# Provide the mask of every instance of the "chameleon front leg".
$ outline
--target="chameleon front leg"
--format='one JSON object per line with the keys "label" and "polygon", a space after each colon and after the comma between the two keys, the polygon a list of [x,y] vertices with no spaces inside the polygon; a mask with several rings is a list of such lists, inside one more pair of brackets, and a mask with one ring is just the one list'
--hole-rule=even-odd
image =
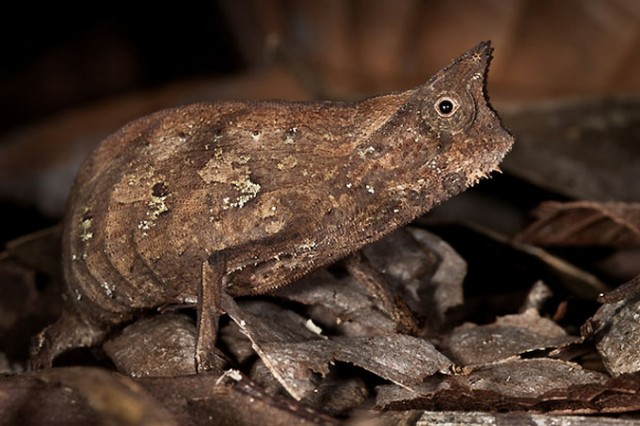
{"label": "chameleon front leg", "polygon": [[360,252],[355,252],[344,260],[344,264],[347,270],[354,278],[368,289],[371,294],[378,302],[383,311],[388,315],[396,322],[398,331],[413,335],[417,335],[419,329],[416,321],[410,309],[402,299],[393,293],[385,277],[377,270],[370,263]]}
{"label": "chameleon front leg", "polygon": [[213,256],[202,264],[202,271],[198,297],[197,312],[197,336],[195,357],[196,371],[201,372],[215,369],[219,363],[215,354],[215,345],[217,337],[218,327],[218,320],[221,313],[221,302],[223,283],[226,268],[226,264],[223,254],[218,254]]}

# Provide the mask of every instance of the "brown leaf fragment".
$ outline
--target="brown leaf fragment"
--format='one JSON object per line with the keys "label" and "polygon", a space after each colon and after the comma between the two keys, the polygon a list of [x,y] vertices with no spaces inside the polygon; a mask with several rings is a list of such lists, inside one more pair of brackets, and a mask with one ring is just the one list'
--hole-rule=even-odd
{"label": "brown leaf fragment", "polygon": [[470,324],[463,325],[455,329],[451,334],[448,340],[448,351],[452,356],[454,361],[461,365],[471,365],[492,363],[535,350],[553,348],[578,341],[579,338],[566,335],[563,329],[549,319],[540,317],[537,311],[532,308],[521,314],[510,315],[499,318],[493,324],[478,326]]}
{"label": "brown leaf fragment", "polygon": [[[608,377],[600,373],[584,370],[578,365],[570,362],[548,359],[539,359],[521,360],[517,359],[485,366],[466,375],[442,377],[432,377],[418,388],[411,391],[392,385],[378,386],[377,407],[384,409],[408,409],[441,410],[454,409],[458,410],[517,411],[527,410],[534,411],[551,411],[543,405],[549,400],[555,403],[554,409],[565,408],[562,401],[573,399],[568,394],[568,390],[583,384],[582,390],[597,386],[598,390],[592,394],[600,395],[602,387]],[[590,412],[598,412],[598,408],[590,401],[577,401],[564,404],[566,407],[577,406]]]}
{"label": "brown leaf fragment", "polygon": [[[399,385],[410,388],[421,382],[427,377],[437,373],[448,374],[453,365],[451,361],[437,350],[433,345],[426,340],[405,335],[397,334],[398,335],[351,338],[340,337],[333,340],[336,344],[335,355],[335,360],[351,363],[359,366]],[[321,342],[327,344],[332,341]]]}
{"label": "brown leaf fragment", "polygon": [[249,425],[281,426],[298,425],[338,425],[338,421],[307,406],[298,403],[289,398],[268,395],[245,376],[235,370],[228,370],[225,374],[211,373],[173,377],[149,377],[138,379],[139,383],[170,412],[174,415],[179,424],[212,424],[224,426]]}
{"label": "brown leaf fragment", "polygon": [[589,319],[583,329],[583,333],[594,338],[598,352],[608,372],[615,376],[625,373],[631,373],[640,371],[640,317],[640,298],[634,297],[614,303],[608,303],[599,308],[595,315]]}
{"label": "brown leaf fragment", "polygon": [[640,181],[640,169],[638,161],[640,154],[639,133],[640,123],[640,103],[637,97],[608,98],[586,100],[550,101],[521,104],[501,105],[500,110],[504,122],[517,138],[518,142],[503,164],[503,168],[506,172],[520,177],[540,187],[549,189],[576,199],[606,201],[610,200],[631,201],[640,201],[640,186],[632,183]]}
{"label": "brown leaf fragment", "polygon": [[127,377],[101,369],[82,367],[72,367],[37,371],[21,375],[11,376],[0,379],[0,411],[3,424],[94,424],[117,425],[174,425],[178,424],[173,417],[162,404],[155,400],[139,385]]}
{"label": "brown leaf fragment", "polygon": [[562,339],[567,337],[566,333],[563,328],[558,325],[554,322],[546,318],[540,316],[538,311],[534,309],[528,309],[521,314],[507,315],[496,319],[496,324],[502,326],[509,327],[513,327],[525,329],[535,333],[541,336],[551,338],[551,339],[558,338]]}
{"label": "brown leaf fragment", "polygon": [[[158,376],[171,376],[191,374],[195,374],[195,353],[196,331],[194,322],[187,315],[172,313],[167,313],[161,315],[141,319],[126,327],[121,334],[105,342],[103,348],[121,373],[135,377]],[[218,369],[222,370],[224,359],[220,356]]]}
{"label": "brown leaf fragment", "polygon": [[537,207],[533,213],[536,217],[536,221],[518,235],[515,239],[527,243],[546,246],[601,246],[621,248],[640,247],[640,203],[631,203],[613,202],[603,203],[584,201],[562,203],[558,202],[546,202]]}

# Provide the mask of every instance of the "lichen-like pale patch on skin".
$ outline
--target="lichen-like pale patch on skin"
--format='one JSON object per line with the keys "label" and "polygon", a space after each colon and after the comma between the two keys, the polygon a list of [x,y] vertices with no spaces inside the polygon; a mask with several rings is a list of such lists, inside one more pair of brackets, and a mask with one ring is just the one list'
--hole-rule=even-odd
{"label": "lichen-like pale patch on skin", "polygon": [[240,194],[233,200],[226,196],[223,200],[223,209],[226,210],[230,208],[241,208],[248,202],[257,196],[261,188],[260,185],[250,180],[250,171],[244,179],[230,182]]}
{"label": "lichen-like pale patch on skin", "polygon": [[316,241],[312,240],[309,240],[298,246],[300,250],[307,252],[313,252],[313,251],[317,246],[318,245]]}
{"label": "lichen-like pale patch on skin", "polygon": [[[157,218],[163,213],[168,212],[169,208],[166,203],[166,199],[171,195],[169,194],[158,196],[152,194],[150,199],[147,205],[149,209],[147,210],[145,219],[141,220],[138,225],[138,228],[144,231],[148,230],[155,226]],[[143,236],[146,236],[146,233],[143,233]]]}
{"label": "lichen-like pale patch on skin", "polygon": [[110,298],[111,298],[115,297],[115,293],[114,295],[115,288],[107,282],[105,281],[104,281],[101,283],[101,287],[106,295]]}
{"label": "lichen-like pale patch on skin", "polygon": [[218,149],[214,149],[214,155],[205,165],[202,169],[198,170],[198,175],[208,184],[213,182],[224,183],[232,183],[246,180],[251,173],[250,169],[247,164],[251,156],[242,155],[235,158],[235,161],[231,161]]}
{"label": "lichen-like pale patch on skin", "polygon": [[93,238],[93,233],[91,229],[92,225],[92,218],[89,217],[82,220],[79,226],[81,230],[80,235],[80,240],[84,242],[85,242]]}
{"label": "lichen-like pale patch on skin", "polygon": [[297,165],[297,160],[292,156],[290,155],[286,157],[280,162],[277,165],[278,170],[289,170],[295,168]]}
{"label": "lichen-like pale patch on skin", "polygon": [[228,158],[222,151],[214,150],[214,156],[205,165],[202,169],[198,170],[198,175],[207,183],[213,183],[215,182],[229,184],[240,193],[235,197],[224,197],[222,201],[222,209],[226,210],[230,208],[241,208],[248,202],[257,196],[261,188],[259,184],[251,180],[251,170],[248,164],[251,158],[249,155],[241,155],[235,158]]}
{"label": "lichen-like pale patch on skin", "polygon": [[267,223],[264,227],[265,232],[268,234],[272,235],[277,233],[281,231],[286,225],[287,224],[283,221],[274,220]]}
{"label": "lichen-like pale patch on skin", "polygon": [[217,160],[218,161],[222,161],[223,156],[223,152],[222,148],[216,147],[218,148],[214,148],[213,153],[213,158]]}
{"label": "lichen-like pale patch on skin", "polygon": [[[148,180],[153,178],[155,175],[155,168],[151,165],[145,165],[145,168],[142,170],[136,170],[137,173],[133,173],[128,175],[127,179],[127,183],[129,186],[138,187],[142,186],[142,184]],[[130,165],[133,166],[133,164]]]}
{"label": "lichen-like pale patch on skin", "polygon": [[368,147],[364,147],[358,148],[357,152],[361,159],[365,159],[367,155],[367,154],[371,154],[376,152],[376,149],[372,146],[366,146]]}
{"label": "lichen-like pale patch on skin", "polygon": [[153,221],[159,217],[162,213],[170,211],[165,201],[169,195],[161,196],[156,196],[152,195],[150,200],[148,204],[149,209],[147,215],[149,219]]}

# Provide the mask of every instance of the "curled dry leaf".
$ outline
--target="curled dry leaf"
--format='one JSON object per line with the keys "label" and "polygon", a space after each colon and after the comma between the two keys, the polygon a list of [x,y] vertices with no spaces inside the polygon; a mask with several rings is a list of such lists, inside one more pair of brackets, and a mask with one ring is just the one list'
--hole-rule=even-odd
{"label": "curled dry leaf", "polygon": [[[385,336],[341,337],[325,339],[305,329],[303,319],[290,321],[296,315],[288,311],[281,311],[276,318],[272,312],[271,317],[263,315],[258,317],[242,309],[230,298],[225,296],[223,300],[223,308],[239,326],[241,330],[252,342],[255,350],[275,376],[294,398],[301,399],[313,392],[318,385],[318,380],[313,373],[328,374],[330,365],[337,361],[351,363],[408,388],[415,386],[425,378],[436,373],[448,371],[453,364],[425,340],[398,334]],[[298,331],[291,331],[291,324],[298,324]]]}
{"label": "curled dry leaf", "polygon": [[468,365],[492,363],[535,350],[553,348],[576,342],[580,338],[568,336],[563,329],[549,319],[540,317],[536,309],[530,309],[521,314],[499,317],[494,324],[478,326],[470,324],[466,324],[455,329],[448,338],[448,351],[455,362],[461,365]]}
{"label": "curled dry leaf", "polygon": [[397,334],[388,336],[355,337],[345,338],[339,337],[329,340],[294,343],[268,343],[263,345],[264,352],[270,358],[272,365],[278,364],[285,365],[296,365],[300,368],[326,374],[328,367],[336,361],[346,362],[360,367],[404,387],[411,389],[427,377],[437,373],[447,373],[453,365],[451,361],[435,349],[432,344],[425,340],[405,335]]}
{"label": "curled dry leaf", "polygon": [[580,201],[567,203],[555,202],[546,202],[540,205],[533,213],[537,220],[518,235],[516,240],[538,245],[585,246],[628,247],[640,247],[640,203],[632,203],[612,202],[604,203]]}
{"label": "curled dry leaf", "polygon": [[546,302],[553,296],[553,292],[543,281],[539,280],[540,281],[536,281],[529,291],[526,299],[521,309],[521,313],[529,309],[535,309],[536,311],[540,311],[544,304]]}

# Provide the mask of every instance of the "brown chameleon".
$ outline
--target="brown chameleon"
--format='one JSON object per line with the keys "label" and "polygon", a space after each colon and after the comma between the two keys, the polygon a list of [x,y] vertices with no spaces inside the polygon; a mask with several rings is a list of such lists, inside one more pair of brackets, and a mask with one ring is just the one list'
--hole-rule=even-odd
{"label": "brown chameleon", "polygon": [[148,311],[174,304],[198,306],[196,364],[199,370],[210,368],[222,293],[232,296],[265,293],[342,258],[415,219],[435,205],[469,187],[495,169],[514,142],[487,101],[485,85],[491,53],[490,43],[484,41],[452,62],[423,85],[408,91],[351,102],[234,102],[202,103],[161,111],[131,123],[104,140],[80,169],[70,196],[63,237],[63,266],[70,304],[58,322],[43,331],[36,340],[32,361],[34,367],[50,366],[55,356],[71,348],[99,343],[111,328]]}

